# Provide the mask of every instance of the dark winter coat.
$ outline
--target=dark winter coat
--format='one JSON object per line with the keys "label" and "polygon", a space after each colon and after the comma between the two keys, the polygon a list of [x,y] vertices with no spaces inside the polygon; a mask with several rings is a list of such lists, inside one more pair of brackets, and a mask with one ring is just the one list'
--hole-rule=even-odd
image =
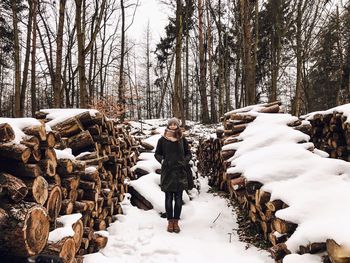
{"label": "dark winter coat", "polygon": [[184,138],[178,139],[180,140],[174,142],[169,140],[162,136],[158,141],[155,153],[155,159],[162,164],[161,171],[161,190],[165,192],[175,192],[189,189],[188,188],[188,182],[187,178],[186,167],[191,159],[191,154],[187,140]]}

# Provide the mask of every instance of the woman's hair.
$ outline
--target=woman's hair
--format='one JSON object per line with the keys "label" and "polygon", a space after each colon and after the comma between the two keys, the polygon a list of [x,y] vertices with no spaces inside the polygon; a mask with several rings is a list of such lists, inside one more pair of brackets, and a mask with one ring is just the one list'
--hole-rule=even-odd
{"label": "woman's hair", "polygon": [[171,124],[175,124],[179,127],[180,127],[180,123],[178,119],[174,117],[170,119],[169,119],[167,123],[167,125],[168,129]]}

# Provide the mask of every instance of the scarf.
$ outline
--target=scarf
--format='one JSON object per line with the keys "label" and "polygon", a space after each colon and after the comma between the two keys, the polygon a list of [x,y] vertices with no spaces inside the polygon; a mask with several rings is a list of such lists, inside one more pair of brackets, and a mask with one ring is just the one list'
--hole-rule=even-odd
{"label": "scarf", "polygon": [[166,139],[171,141],[174,142],[178,141],[178,140],[182,138],[178,138],[177,135],[178,130],[173,130],[166,128],[164,134],[164,136]]}

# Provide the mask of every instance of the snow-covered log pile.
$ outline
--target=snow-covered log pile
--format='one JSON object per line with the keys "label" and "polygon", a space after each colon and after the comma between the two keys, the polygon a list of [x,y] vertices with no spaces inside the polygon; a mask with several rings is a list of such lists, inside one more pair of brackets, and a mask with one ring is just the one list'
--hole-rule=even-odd
{"label": "snow-covered log pile", "polygon": [[[11,256],[26,257],[36,255],[40,253],[56,255],[68,262],[73,262],[82,255],[94,252],[106,245],[107,238],[94,231],[105,230],[107,226],[115,220],[114,215],[122,212],[120,204],[127,190],[125,179],[134,177],[130,168],[136,163],[138,152],[138,145],[125,128],[94,110],[70,109],[54,109],[37,112],[37,119],[29,118],[22,118],[16,119],[4,118],[0,119],[0,230],[5,234],[0,235],[0,252]],[[59,215],[71,215],[76,219],[72,221],[70,231],[64,231]]]}
{"label": "snow-covered log pile", "polygon": [[[251,107],[238,110],[234,114],[254,116],[254,121],[246,125],[245,130],[233,138],[225,137],[222,140],[221,154],[224,171],[221,179],[227,183],[219,182],[221,186],[226,185],[226,189],[249,214],[250,220],[260,227],[264,237],[271,242],[271,253],[277,262],[306,262],[311,253],[318,261],[312,262],[322,262],[329,259],[333,262],[350,262],[350,243],[348,238],[350,231],[347,226],[350,214],[345,208],[350,200],[350,164],[345,161],[327,158],[329,154],[315,148],[313,143],[309,142],[310,136],[300,131],[310,131],[310,124],[288,114],[271,114],[261,113],[257,110],[261,105]],[[232,151],[231,157],[222,158],[226,151]],[[213,163],[210,169],[215,169],[219,164]],[[208,140],[206,142],[201,148],[208,147]],[[200,162],[211,162],[202,158]],[[350,110],[350,105],[343,106]]]}
{"label": "snow-covered log pile", "polygon": [[350,110],[347,104],[342,106],[337,107],[324,111],[314,112],[301,117],[302,119],[306,119],[311,123],[312,127],[311,136],[311,140],[317,148],[322,150],[328,153],[331,158],[335,158],[350,161],[350,124],[347,116],[350,114],[346,111]]}

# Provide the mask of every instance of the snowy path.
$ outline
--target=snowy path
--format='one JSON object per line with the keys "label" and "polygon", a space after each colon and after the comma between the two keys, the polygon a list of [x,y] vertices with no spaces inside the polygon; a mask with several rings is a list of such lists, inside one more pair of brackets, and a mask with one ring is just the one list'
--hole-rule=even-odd
{"label": "snowy path", "polygon": [[[86,256],[84,263],[89,263],[128,262],[132,263],[139,262],[207,262],[221,262],[249,263],[270,263],[274,262],[268,255],[267,251],[260,251],[255,248],[244,249],[246,244],[238,241],[237,235],[233,229],[237,228],[236,220],[227,201],[223,198],[207,193],[208,187],[205,179],[201,179],[201,183],[202,187],[201,192],[197,197],[183,206],[182,217],[180,224],[182,231],[178,234],[166,232],[166,219],[160,217],[159,213],[154,210],[146,211],[133,207],[127,199],[123,204],[124,215],[119,215],[117,221],[108,228],[109,238],[107,246],[98,253]],[[231,243],[229,233],[232,233]],[[213,223],[216,218],[218,219]]]}

